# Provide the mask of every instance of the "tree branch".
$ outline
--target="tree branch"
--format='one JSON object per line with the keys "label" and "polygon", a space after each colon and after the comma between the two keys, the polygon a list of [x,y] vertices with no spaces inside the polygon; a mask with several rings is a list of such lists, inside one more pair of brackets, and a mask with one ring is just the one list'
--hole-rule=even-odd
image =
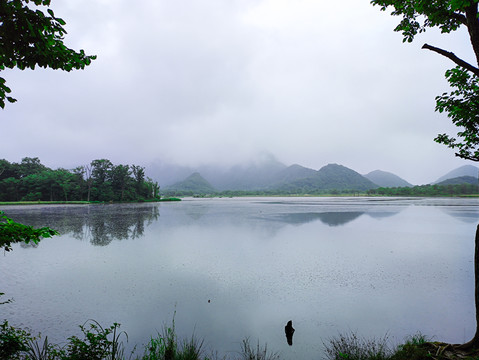
{"label": "tree branch", "polygon": [[466,16],[460,13],[451,13],[450,16],[458,21],[462,24],[467,26],[467,21]]}
{"label": "tree branch", "polygon": [[425,43],[422,47],[423,49],[427,49],[435,52],[444,56],[448,58],[454,62],[458,65],[469,71],[473,73],[477,76],[479,76],[479,68],[476,67],[459,58],[453,53],[433,46],[426,44]]}

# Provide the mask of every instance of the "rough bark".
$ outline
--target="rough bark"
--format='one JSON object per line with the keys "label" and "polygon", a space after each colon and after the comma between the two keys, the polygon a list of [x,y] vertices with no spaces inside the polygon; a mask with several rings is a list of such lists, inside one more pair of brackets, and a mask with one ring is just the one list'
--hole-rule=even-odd
{"label": "rough bark", "polygon": [[475,54],[477,63],[479,66],[479,30],[478,7],[478,2],[472,2],[472,4],[466,8],[465,15],[466,13],[466,24],[470,38],[471,44]]}
{"label": "rough bark", "polygon": [[457,346],[462,349],[479,348],[479,224],[476,229],[475,240],[474,267],[475,279],[475,295],[476,327],[476,331],[474,337],[468,342],[464,344]]}

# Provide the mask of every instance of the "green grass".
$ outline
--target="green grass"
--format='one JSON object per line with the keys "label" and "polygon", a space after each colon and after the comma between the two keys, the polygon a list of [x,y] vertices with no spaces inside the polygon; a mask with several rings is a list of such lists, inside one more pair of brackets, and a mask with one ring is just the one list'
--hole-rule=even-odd
{"label": "green grass", "polygon": [[382,338],[377,339],[373,338],[371,339],[360,337],[354,332],[349,332],[351,333],[339,334],[338,336],[330,338],[327,342],[323,342],[325,349],[325,357],[329,360],[383,360],[391,358],[393,351],[390,349],[387,335]]}
{"label": "green grass", "polygon": [[0,206],[11,205],[35,205],[42,204],[40,205],[57,204],[90,204],[95,202],[81,201],[17,201],[15,202],[0,202]]}
{"label": "green grass", "polygon": [[256,347],[251,346],[248,339],[243,340],[241,350],[235,358],[220,357],[217,353],[206,354],[202,341],[193,335],[190,339],[180,340],[177,336],[173,317],[172,325],[164,327],[163,331],[150,339],[144,346],[143,355],[135,355],[136,345],[131,353],[126,354],[124,341],[128,341],[128,336],[125,331],[120,331],[120,324],[116,323],[109,327],[103,327],[94,320],[89,320],[80,326],[82,337],[72,336],[68,338],[66,343],[62,346],[48,342],[48,338],[41,339],[40,335],[36,337],[32,336],[28,331],[11,326],[6,320],[0,326],[0,359],[19,360],[229,360],[280,360],[279,354],[268,351],[267,346],[260,346],[259,341]]}
{"label": "green grass", "polygon": [[[17,205],[44,205],[67,204],[71,204],[73,205],[78,204],[78,205],[95,204],[107,203],[109,202],[97,201],[14,201],[16,202],[0,202],[0,206]],[[147,202],[152,202],[175,201],[181,201],[181,199],[179,198],[170,197],[170,198],[153,199],[149,199],[141,201],[128,201],[128,203]],[[120,202],[112,202],[115,203],[122,203]]]}
{"label": "green grass", "polygon": [[[49,343],[47,338],[33,337],[28,331],[11,326],[6,320],[0,326],[0,359],[23,360],[281,360],[279,353],[269,351],[266,345],[262,346],[259,342],[252,346],[248,338],[242,341],[240,351],[229,357],[219,355],[213,352],[207,354],[203,346],[203,340],[197,339],[194,335],[190,338],[185,340],[178,339],[173,316],[172,324],[164,327],[162,332],[153,337],[144,345],[142,354],[135,354],[136,346],[131,353],[126,353],[124,341],[128,342],[128,336],[125,331],[120,331],[120,325],[116,323],[109,327],[102,327],[98,322],[91,320],[80,326],[83,336],[71,336],[63,346]],[[430,342],[429,338],[419,333],[406,339],[404,343],[396,346],[391,345],[387,335],[381,338],[362,338],[352,331],[332,338],[323,343],[325,350],[324,354],[318,354],[318,359],[335,360],[423,360],[427,359],[444,360],[458,359],[465,360],[479,360],[478,352],[458,352],[456,348],[449,344]]]}

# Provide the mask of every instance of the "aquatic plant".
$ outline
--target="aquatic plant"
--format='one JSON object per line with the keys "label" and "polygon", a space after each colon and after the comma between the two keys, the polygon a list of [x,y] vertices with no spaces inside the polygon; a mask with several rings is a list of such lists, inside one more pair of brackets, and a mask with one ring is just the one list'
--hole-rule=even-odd
{"label": "aquatic plant", "polygon": [[330,338],[327,343],[323,343],[325,350],[325,355],[328,360],[342,360],[346,359],[351,360],[382,360],[389,359],[392,355],[392,351],[388,345],[388,337],[386,334],[383,338],[375,339],[376,338],[369,339],[360,337],[354,332],[340,334],[335,337]]}
{"label": "aquatic plant", "polygon": [[250,345],[249,338],[245,338],[242,343],[241,350],[240,358],[237,360],[278,360],[281,358],[277,352],[268,352],[267,346],[265,343],[264,347],[260,346],[259,340],[255,348]]}

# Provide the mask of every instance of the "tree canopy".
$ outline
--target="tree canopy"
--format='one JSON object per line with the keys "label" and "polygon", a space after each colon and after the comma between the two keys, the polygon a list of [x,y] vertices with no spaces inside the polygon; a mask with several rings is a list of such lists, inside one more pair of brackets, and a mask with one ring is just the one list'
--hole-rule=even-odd
{"label": "tree canopy", "polygon": [[455,136],[440,134],[433,140],[456,150],[456,156],[473,161],[479,161],[479,97],[479,35],[478,0],[372,0],[371,3],[380,7],[384,11],[392,7],[391,15],[403,17],[394,30],[402,33],[404,42],[412,42],[417,34],[424,32],[429,28],[439,28],[442,33],[449,33],[455,31],[464,25],[467,29],[471,44],[476,60],[476,64],[468,63],[453,52],[430,45],[426,43],[422,47],[446,57],[455,63],[456,67],[446,72],[446,79],[454,90],[449,94],[445,93],[440,96],[436,97],[436,112],[445,112],[455,125],[461,128]]}
{"label": "tree canopy", "polygon": [[[64,20],[55,16],[54,12],[49,7],[44,14],[41,8],[50,6],[50,0],[0,0],[0,70],[17,68],[23,70],[28,68],[33,69],[37,66],[68,71],[85,68],[97,56],[89,56],[85,54],[84,50],[76,51],[67,47],[63,42],[66,31],[63,26],[66,24]],[[6,101],[12,103],[16,101],[13,97],[6,95],[11,93],[11,89],[7,86],[4,78],[0,76],[0,107],[4,109]]]}
{"label": "tree canopy", "polygon": [[157,199],[159,195],[159,188],[158,183],[149,178],[145,178],[145,172],[143,167],[136,165],[114,165],[109,159],[102,159],[94,160],[89,164],[70,170],[60,168],[55,170],[48,168],[41,163],[39,159],[26,157],[19,163],[11,163],[4,159],[0,159],[0,201],[131,201],[140,201]]}

